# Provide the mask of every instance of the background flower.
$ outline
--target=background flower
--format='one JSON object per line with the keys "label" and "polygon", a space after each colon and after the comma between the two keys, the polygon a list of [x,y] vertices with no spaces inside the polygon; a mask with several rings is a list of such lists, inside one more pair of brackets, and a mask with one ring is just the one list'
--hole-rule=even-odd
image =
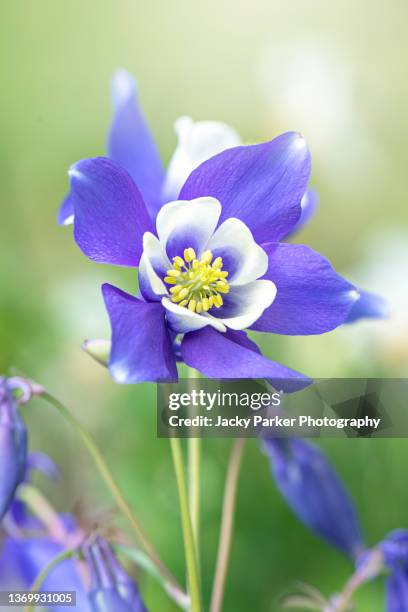
{"label": "background flower", "polygon": [[27,432],[25,426],[18,409],[18,401],[14,394],[15,390],[15,384],[10,380],[0,377],[0,521],[4,516],[12,502],[17,487],[23,479],[26,471],[27,449]]}
{"label": "background flower", "polygon": [[315,446],[301,439],[291,439],[265,438],[262,443],[270,462],[272,472],[279,490],[296,516],[308,527],[318,535],[350,557],[355,560],[362,551],[364,546],[359,523],[352,501],[335,471],[323,453]]}

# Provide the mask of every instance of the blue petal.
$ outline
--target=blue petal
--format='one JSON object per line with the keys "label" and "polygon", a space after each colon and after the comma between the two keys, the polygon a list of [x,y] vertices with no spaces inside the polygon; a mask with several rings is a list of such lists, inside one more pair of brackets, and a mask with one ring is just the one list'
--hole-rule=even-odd
{"label": "blue petal", "polygon": [[303,375],[277,363],[273,362],[266,357],[259,353],[258,347],[241,332],[231,332],[221,333],[209,327],[186,334],[182,342],[181,349],[182,358],[187,365],[198,370],[209,378],[222,379],[271,379],[271,383],[275,386],[286,391],[294,391],[309,384],[309,380]]}
{"label": "blue petal", "polygon": [[[46,538],[24,539],[16,539],[6,538],[0,558],[0,587],[9,589],[13,582],[21,588],[29,589],[41,571],[59,554],[63,551],[62,546]],[[73,560],[68,559],[57,565],[50,573],[43,583],[41,591],[76,591],[76,609],[82,612],[91,612],[82,583]],[[50,609],[56,612],[66,612],[67,606],[54,606]],[[8,585],[4,584],[4,579],[9,580]]]}
{"label": "blue petal", "polygon": [[69,193],[64,199],[59,209],[57,217],[57,221],[59,225],[68,225],[72,223],[74,219],[74,207],[72,199]]}
{"label": "blue petal", "polygon": [[25,475],[27,454],[27,431],[18,411],[16,403],[10,390],[7,386],[7,382],[0,380],[0,521],[1,521],[12,503],[16,489],[23,479]]}
{"label": "blue petal", "polygon": [[135,81],[129,73],[124,70],[118,70],[114,76],[112,85],[113,101],[115,111],[108,138],[108,156],[128,171],[142,194],[147,206],[150,216],[154,220],[161,205],[161,195],[164,178],[164,170],[154,140],[141,110],[138,99]]}
{"label": "blue petal", "polygon": [[313,217],[318,207],[319,199],[318,193],[315,189],[311,189],[306,192],[302,198],[301,203],[301,215],[298,221],[289,234],[286,238],[290,237],[302,229],[305,224]]}
{"label": "blue petal", "polygon": [[408,612],[408,570],[396,569],[388,578],[386,584],[386,608],[387,612]]}
{"label": "blue petal", "polygon": [[129,174],[122,168],[107,158],[91,158],[77,162],[70,170],[71,196],[75,211],[74,238],[85,255],[97,262],[125,266],[137,266],[142,252],[142,239],[145,232],[153,229],[141,195]]}
{"label": "blue petal", "polygon": [[177,372],[176,361],[172,346],[172,340],[165,319],[165,312],[161,304],[144,302],[132,296],[109,284],[105,284],[102,288],[106,307],[109,315],[112,329],[112,347],[110,356],[109,367],[110,372],[115,381],[119,383],[136,383],[148,381],[155,382],[165,382],[177,381]]}
{"label": "blue petal", "polygon": [[202,196],[213,196],[221,202],[222,208],[220,223],[230,217],[235,217],[243,221],[249,228],[258,244],[280,240],[291,231],[299,219],[301,212],[300,202],[306,190],[310,172],[310,154],[303,138],[294,133],[286,133],[269,142],[256,145],[236,147],[225,151],[207,160],[191,173],[180,193],[180,199],[188,200]]}
{"label": "blue petal", "polygon": [[29,472],[28,479],[30,479],[31,471],[36,470],[41,472],[51,480],[55,481],[59,479],[60,475],[60,471],[58,467],[54,461],[50,457],[44,453],[36,451],[38,452],[31,452],[28,457],[27,463]]}
{"label": "blue petal", "polygon": [[263,442],[265,451],[269,458],[273,475],[281,493],[297,517],[310,529],[329,543],[351,557],[356,557],[362,549],[363,543],[357,516],[351,500],[343,485],[325,456],[318,448],[300,439],[278,439],[266,438]]}
{"label": "blue petal", "polygon": [[358,290],[360,298],[354,303],[346,320],[345,323],[353,323],[362,318],[386,318],[389,314],[389,306],[385,299],[380,296],[362,290]]}
{"label": "blue petal", "polygon": [[345,322],[353,305],[358,297],[355,287],[335,272],[328,260],[308,247],[302,245],[282,244],[274,244],[262,245],[269,257],[268,271],[264,277],[274,282],[277,288],[277,294],[273,303],[253,325],[251,329],[289,335],[305,335],[325,333]]}

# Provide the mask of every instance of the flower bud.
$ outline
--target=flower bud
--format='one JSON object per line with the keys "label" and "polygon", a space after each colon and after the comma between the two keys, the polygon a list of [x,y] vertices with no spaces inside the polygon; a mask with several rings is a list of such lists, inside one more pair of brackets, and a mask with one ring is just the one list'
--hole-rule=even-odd
{"label": "flower bud", "polygon": [[17,487],[23,479],[25,473],[27,453],[27,431],[18,411],[16,399],[13,396],[13,392],[8,384],[7,379],[0,378],[0,520],[2,520],[8,509],[13,499]]}
{"label": "flower bud", "polygon": [[82,349],[92,357],[96,361],[102,365],[108,367],[110,351],[111,351],[111,343],[109,340],[95,339],[85,340],[82,345]]}
{"label": "flower bud", "polygon": [[316,447],[300,439],[281,439],[265,438],[264,443],[264,448],[270,460],[272,471],[277,485],[281,493],[297,517],[310,529],[329,543],[354,559],[363,550],[363,542],[357,517],[351,498],[336,473],[323,453]]}
{"label": "flower bud", "polygon": [[91,574],[91,590],[89,594],[89,598],[93,612],[146,612],[146,609],[141,599],[136,585],[117,560],[108,543],[99,537],[91,544],[84,546],[84,555],[89,567]]}

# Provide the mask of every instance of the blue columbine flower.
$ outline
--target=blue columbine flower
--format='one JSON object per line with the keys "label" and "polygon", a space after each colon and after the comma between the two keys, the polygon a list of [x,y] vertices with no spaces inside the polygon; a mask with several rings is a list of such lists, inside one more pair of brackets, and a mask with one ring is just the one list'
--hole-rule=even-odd
{"label": "blue columbine flower", "polygon": [[[185,118],[179,125],[179,146],[170,164],[167,176],[161,171],[158,155],[136,102],[134,87],[122,73],[115,88],[116,112],[109,139],[110,158],[92,158],[78,162],[69,170],[71,189],[60,216],[61,221],[74,220],[74,238],[83,252],[97,262],[139,268],[140,297],[134,297],[111,285],[103,285],[103,294],[112,325],[111,375],[118,383],[177,380],[176,359],[179,351],[184,362],[209,377],[230,378],[297,378],[301,375],[262,356],[255,345],[247,339],[244,329],[291,335],[324,333],[344,323],[360,299],[360,292],[350,283],[337,274],[327,260],[306,246],[282,243],[315,206],[315,198],[307,189],[310,171],[310,155],[304,139],[296,133],[286,133],[269,142],[257,145],[235,146],[233,133],[220,141],[221,152],[214,155],[215,138],[210,138],[206,153],[214,156],[207,159],[202,142],[211,131],[207,126],[202,130]],[[174,348],[175,335],[181,342],[176,354]]]}
{"label": "blue columbine flower", "polygon": [[315,446],[301,439],[284,439],[264,438],[263,445],[266,453],[270,461],[272,472],[279,490],[295,514],[306,526],[333,546],[355,560],[364,548],[359,522],[351,499],[344,486],[324,454]]}
{"label": "blue columbine flower", "polygon": [[18,401],[14,394],[16,386],[15,380],[0,377],[0,519],[1,521],[11,505],[16,489],[24,477],[26,468],[27,450],[27,432],[18,410]]}

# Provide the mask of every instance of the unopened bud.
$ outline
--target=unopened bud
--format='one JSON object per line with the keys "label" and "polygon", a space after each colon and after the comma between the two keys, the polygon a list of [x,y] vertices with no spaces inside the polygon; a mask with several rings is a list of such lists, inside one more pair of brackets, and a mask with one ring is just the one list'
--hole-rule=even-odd
{"label": "unopened bud", "polygon": [[8,384],[8,380],[4,378],[0,378],[0,520],[2,520],[10,506],[17,488],[23,479],[25,474],[27,455],[27,432],[18,410],[17,401],[13,394],[13,390]]}
{"label": "unopened bud", "polygon": [[108,367],[109,359],[111,348],[111,343],[109,340],[97,339],[91,340],[85,340],[82,345],[83,350],[87,353],[94,359],[103,366]]}

